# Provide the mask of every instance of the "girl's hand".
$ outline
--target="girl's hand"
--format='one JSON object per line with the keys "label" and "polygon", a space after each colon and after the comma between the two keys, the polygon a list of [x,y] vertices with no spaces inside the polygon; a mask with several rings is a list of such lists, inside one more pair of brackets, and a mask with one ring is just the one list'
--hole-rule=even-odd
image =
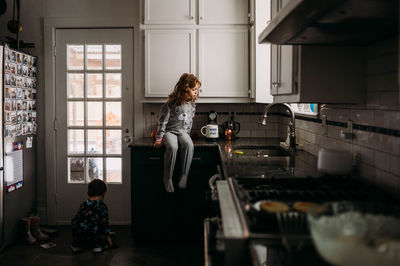
{"label": "girl's hand", "polygon": [[154,143],[153,146],[154,148],[158,148],[162,147],[162,138],[157,138]]}

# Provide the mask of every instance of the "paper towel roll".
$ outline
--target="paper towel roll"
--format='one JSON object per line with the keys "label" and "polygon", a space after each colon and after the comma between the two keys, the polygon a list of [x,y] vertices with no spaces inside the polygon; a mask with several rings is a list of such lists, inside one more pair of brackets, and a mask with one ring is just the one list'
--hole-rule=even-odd
{"label": "paper towel roll", "polygon": [[343,175],[351,173],[352,169],[353,160],[352,159],[352,154],[348,151],[337,150],[331,149],[321,149],[318,153],[318,171],[328,174],[335,175]]}

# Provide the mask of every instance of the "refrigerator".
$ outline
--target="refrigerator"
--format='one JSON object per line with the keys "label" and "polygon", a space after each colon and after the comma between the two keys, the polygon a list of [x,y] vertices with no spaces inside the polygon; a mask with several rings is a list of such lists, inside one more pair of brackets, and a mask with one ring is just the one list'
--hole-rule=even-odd
{"label": "refrigerator", "polygon": [[0,80],[1,91],[0,108],[1,112],[0,119],[0,212],[0,249],[17,240],[21,234],[20,219],[37,211],[36,194],[36,140],[37,124],[36,120],[37,78],[37,57],[11,48],[7,44],[0,46],[1,61]]}

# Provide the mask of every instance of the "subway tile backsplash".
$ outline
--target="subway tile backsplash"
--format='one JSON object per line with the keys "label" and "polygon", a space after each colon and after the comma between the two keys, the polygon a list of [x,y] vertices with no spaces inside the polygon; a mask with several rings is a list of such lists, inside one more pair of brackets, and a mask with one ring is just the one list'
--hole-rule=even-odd
{"label": "subway tile backsplash", "polygon": [[[196,103],[196,115],[193,122],[192,133],[196,133],[200,137],[202,137],[200,131],[201,127],[207,124],[207,115],[210,110],[216,111],[218,114],[218,124],[220,125],[224,122],[230,120],[232,113],[235,121],[240,123],[241,127],[238,137],[271,137],[279,137],[278,132],[278,116],[270,116],[268,119],[268,125],[264,126],[257,123],[265,107],[264,104],[249,103],[243,104],[220,104]],[[161,104],[151,103],[146,103],[144,106],[144,117],[145,125],[143,135],[145,137],[150,136],[152,131],[156,130],[159,111]]]}
{"label": "subway tile backsplash", "polygon": [[[321,105],[320,115],[326,115],[329,124],[324,127],[320,119],[296,119],[297,142],[303,145],[304,150],[316,156],[321,148],[327,148],[343,150],[347,150],[353,153],[354,161],[360,175],[396,195],[400,195],[400,137],[398,133],[400,129],[400,96],[398,82],[398,40],[394,39],[384,41],[364,49],[367,62],[366,87],[367,100],[365,105]],[[211,109],[219,113],[218,124],[228,121],[232,112],[235,120],[241,124],[241,130],[238,137],[280,137],[282,141],[286,139],[289,120],[288,116],[269,116],[267,126],[260,126],[257,122],[266,105],[253,103],[243,104],[229,104],[223,103],[219,104],[197,103],[196,114],[192,131],[201,137],[200,131],[201,127],[207,124],[207,114]],[[147,103],[144,106],[144,119],[145,123],[144,136],[150,136],[151,132],[156,129],[159,110],[161,104]],[[340,132],[345,129],[349,119],[353,122],[355,129],[353,129],[354,138],[350,140],[340,139]],[[270,110],[274,112],[279,110]]]}
{"label": "subway tile backsplash", "polygon": [[[320,115],[326,115],[328,121],[342,122],[327,125],[327,131],[324,130],[321,120],[309,121],[296,119],[297,142],[302,144],[305,150],[317,156],[318,152],[321,148],[328,148],[351,151],[354,156],[354,162],[361,176],[375,183],[395,195],[400,196],[400,137],[399,133],[400,123],[400,95],[398,83],[398,40],[394,38],[366,48],[367,70],[366,85],[367,101],[365,105],[322,105]],[[346,140],[340,138],[340,131],[347,129],[341,125],[351,119],[358,129],[353,129],[354,139]],[[287,118],[280,116],[278,131],[280,138],[286,138]]]}

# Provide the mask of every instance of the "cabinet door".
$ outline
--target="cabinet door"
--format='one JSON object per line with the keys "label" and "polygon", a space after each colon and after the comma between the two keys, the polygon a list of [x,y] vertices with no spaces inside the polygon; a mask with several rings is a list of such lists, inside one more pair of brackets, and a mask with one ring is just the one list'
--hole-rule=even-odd
{"label": "cabinet door", "polygon": [[200,79],[204,85],[200,89],[200,97],[248,97],[249,91],[249,61],[248,38],[249,33],[247,28],[234,29],[199,29],[199,75]]}
{"label": "cabinet door", "polygon": [[194,51],[195,47],[194,40],[195,32],[194,30],[172,29],[165,29],[161,30],[145,30],[145,97],[166,97],[171,93],[175,85],[182,73],[195,73],[195,63],[194,61],[195,55]]}
{"label": "cabinet door", "polygon": [[270,5],[269,1],[261,0],[253,0],[254,10],[254,19],[255,25],[250,28],[250,52],[251,56],[250,58],[251,62],[250,67],[251,78],[250,78],[252,97],[258,103],[270,103],[274,100],[271,94],[271,54],[271,45],[267,43],[258,44],[258,37],[266,26],[268,21],[270,20]]}
{"label": "cabinet door", "polygon": [[144,0],[144,24],[195,24],[195,1],[193,0]]}
{"label": "cabinet door", "polygon": [[[289,45],[281,46],[283,45],[271,45],[271,95],[277,95],[290,94],[294,93],[293,78],[293,71],[294,73],[293,64],[294,66],[293,57],[293,46]],[[284,5],[286,5],[288,1],[282,0],[271,0],[271,17],[274,18],[274,17]]]}
{"label": "cabinet door", "polygon": [[217,0],[219,1],[211,0],[199,0],[199,24],[248,24],[248,0]]}

